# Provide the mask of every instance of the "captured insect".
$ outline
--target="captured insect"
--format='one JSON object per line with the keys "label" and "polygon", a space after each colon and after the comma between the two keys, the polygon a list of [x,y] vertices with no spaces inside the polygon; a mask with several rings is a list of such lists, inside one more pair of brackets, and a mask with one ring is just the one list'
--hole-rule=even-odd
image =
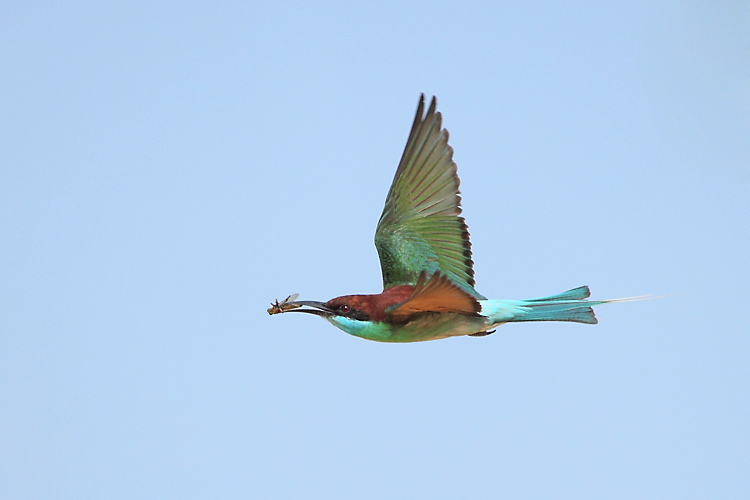
{"label": "captured insect", "polygon": [[294,301],[299,297],[299,294],[292,294],[282,301],[280,302],[276,298],[275,302],[271,303],[271,307],[266,310],[271,315],[282,313],[290,310],[295,309],[302,306],[295,304],[288,304]]}

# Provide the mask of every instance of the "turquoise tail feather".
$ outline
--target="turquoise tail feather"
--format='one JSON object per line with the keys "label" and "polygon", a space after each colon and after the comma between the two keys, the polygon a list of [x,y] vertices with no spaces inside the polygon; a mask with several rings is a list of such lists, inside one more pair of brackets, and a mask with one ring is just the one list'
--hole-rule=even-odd
{"label": "turquoise tail feather", "polygon": [[495,324],[510,322],[549,321],[562,321],[589,324],[597,324],[597,319],[591,307],[607,303],[647,299],[649,296],[602,300],[585,300],[591,295],[588,286],[583,286],[559,294],[530,300],[480,300],[482,307],[481,315],[488,317],[488,323]]}
{"label": "turquoise tail feather", "polygon": [[587,299],[590,295],[590,290],[588,286],[580,286],[582,287],[575,288],[559,294],[554,295],[530,300],[526,302],[559,301],[568,300],[580,300]]}

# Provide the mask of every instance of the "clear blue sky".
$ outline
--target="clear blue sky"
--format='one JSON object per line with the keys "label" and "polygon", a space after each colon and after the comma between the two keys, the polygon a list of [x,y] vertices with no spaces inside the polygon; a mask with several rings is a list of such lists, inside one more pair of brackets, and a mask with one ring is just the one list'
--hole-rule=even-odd
{"label": "clear blue sky", "polygon": [[[130,499],[135,498],[555,498],[750,498],[750,10],[745,2],[527,2],[514,6],[498,2],[270,2],[262,3],[6,2],[0,8],[0,486],[2,498]],[[596,298],[678,294],[661,300],[598,307],[598,326],[553,323],[506,325],[491,336],[405,345],[378,344],[351,337],[313,316],[267,316],[268,302],[295,292],[309,300],[380,291],[382,281],[372,237],[421,93],[437,96],[461,175],[464,210],[472,235],[478,291],[492,298],[534,298],[588,283]]]}

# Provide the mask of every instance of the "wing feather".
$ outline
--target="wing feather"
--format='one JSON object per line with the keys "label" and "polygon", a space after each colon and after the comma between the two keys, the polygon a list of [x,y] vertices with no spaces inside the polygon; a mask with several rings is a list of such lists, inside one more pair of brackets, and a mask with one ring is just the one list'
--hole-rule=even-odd
{"label": "wing feather", "polygon": [[403,284],[415,285],[423,271],[432,276],[438,271],[448,280],[472,297],[484,298],[474,290],[474,273],[468,229],[461,215],[458,175],[456,165],[452,158],[453,150],[448,144],[449,134],[441,125],[441,115],[437,110],[434,96],[426,113],[424,95],[420,99],[411,131],[391,187],[376,231],[375,242],[379,254],[383,276],[384,289]]}
{"label": "wing feather", "polygon": [[456,313],[468,315],[477,315],[482,308],[476,298],[465,291],[439,272],[435,272],[427,281],[427,274],[423,271],[419,276],[416,286],[411,296],[404,302],[385,312],[392,322],[406,322],[412,315],[431,312],[444,313]]}

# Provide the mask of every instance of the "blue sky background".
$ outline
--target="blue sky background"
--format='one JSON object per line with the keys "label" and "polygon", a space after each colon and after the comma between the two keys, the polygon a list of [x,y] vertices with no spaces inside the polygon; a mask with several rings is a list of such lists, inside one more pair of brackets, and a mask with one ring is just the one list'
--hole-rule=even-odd
{"label": "blue sky background", "polygon": [[[750,458],[750,10],[745,2],[425,2],[323,3],[5,2],[0,8],[0,483],[3,498],[577,498],[749,498]],[[310,300],[381,291],[381,276],[372,237],[421,92],[436,96],[455,151],[480,292],[492,298],[534,298],[588,283],[595,298],[679,294],[661,300],[598,307],[599,326],[554,323],[507,325],[491,336],[402,345],[377,344],[349,336],[313,316],[267,316],[268,302],[297,291]]]}

